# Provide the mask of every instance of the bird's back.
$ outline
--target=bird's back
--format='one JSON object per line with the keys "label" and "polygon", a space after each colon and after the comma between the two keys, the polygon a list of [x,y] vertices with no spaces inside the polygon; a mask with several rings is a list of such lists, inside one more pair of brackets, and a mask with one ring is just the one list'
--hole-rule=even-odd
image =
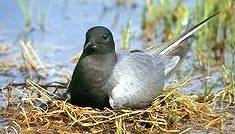
{"label": "bird's back", "polygon": [[135,108],[140,108],[150,104],[155,96],[156,96],[158,91],[164,87],[165,79],[164,75],[165,66],[167,58],[159,55],[154,55],[154,56],[139,52],[132,53],[128,53],[124,56],[118,55],[118,62],[115,67],[113,71],[113,75],[111,77],[110,81],[115,82],[115,86],[112,90],[109,100],[111,107],[116,108],[130,107]]}

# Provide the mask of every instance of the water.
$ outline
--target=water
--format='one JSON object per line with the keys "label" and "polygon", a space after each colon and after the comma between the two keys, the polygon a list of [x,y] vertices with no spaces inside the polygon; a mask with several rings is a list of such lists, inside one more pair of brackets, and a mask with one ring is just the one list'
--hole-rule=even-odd
{"label": "water", "polygon": [[[15,52],[10,57],[20,55],[21,48],[18,41],[24,39],[29,40],[33,43],[33,47],[46,66],[51,68],[50,75],[53,75],[62,69],[58,70],[57,66],[62,65],[70,70],[72,70],[74,66],[71,62],[71,57],[81,52],[85,38],[85,32],[91,27],[97,25],[102,25],[111,29],[114,35],[117,47],[120,47],[121,41],[121,29],[126,25],[128,21],[132,21],[133,30],[137,34],[141,32],[140,25],[141,17],[138,17],[141,13],[143,9],[143,5],[139,5],[134,8],[127,8],[128,5],[117,7],[114,1],[104,3],[101,0],[97,1],[93,0],[89,1],[71,1],[63,0],[53,1],[49,0],[42,2],[38,0],[33,0],[27,3],[27,4],[32,15],[32,31],[26,34],[25,29],[25,19],[23,14],[15,0],[0,1],[0,30],[0,46],[4,43],[10,44],[11,50]],[[132,48],[141,48],[141,44],[134,40],[133,39]],[[5,78],[0,78],[1,83],[5,82]],[[120,19],[119,17],[120,13],[122,13]],[[143,2],[139,2],[140,4],[144,4]]]}

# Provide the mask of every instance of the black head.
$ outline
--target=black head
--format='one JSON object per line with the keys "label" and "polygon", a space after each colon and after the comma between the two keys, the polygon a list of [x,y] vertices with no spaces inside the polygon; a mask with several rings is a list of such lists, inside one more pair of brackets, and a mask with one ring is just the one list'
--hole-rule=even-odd
{"label": "black head", "polygon": [[114,53],[115,51],[115,46],[112,34],[109,29],[106,28],[101,26],[96,26],[89,29],[86,34],[86,39],[83,52],[86,55],[97,54],[102,55],[100,54]]}

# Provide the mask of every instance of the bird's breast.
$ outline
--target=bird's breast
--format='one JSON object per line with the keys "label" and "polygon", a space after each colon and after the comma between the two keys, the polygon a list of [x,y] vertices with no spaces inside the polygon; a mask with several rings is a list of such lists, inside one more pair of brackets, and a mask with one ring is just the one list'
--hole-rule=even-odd
{"label": "bird's breast", "polygon": [[101,90],[101,88],[105,87],[112,73],[114,65],[114,63],[112,59],[108,59],[111,57],[101,57],[98,56],[94,57],[90,57],[84,58],[82,62],[80,64],[79,70],[80,74],[80,78],[83,82],[81,83],[85,83],[87,88],[91,89],[96,90]]}

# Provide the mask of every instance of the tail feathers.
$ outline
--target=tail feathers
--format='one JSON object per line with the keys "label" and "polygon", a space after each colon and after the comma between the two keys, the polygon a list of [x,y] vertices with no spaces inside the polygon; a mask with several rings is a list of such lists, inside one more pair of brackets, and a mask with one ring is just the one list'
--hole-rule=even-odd
{"label": "tail feathers", "polygon": [[[189,27],[190,24],[188,24],[188,28],[186,28],[185,32],[182,33],[179,37],[174,40],[162,45],[156,46],[156,45],[152,47],[146,49],[145,51],[150,54],[155,54],[166,55],[170,53],[180,46],[182,45],[180,44],[184,44],[183,42],[190,37],[198,30],[203,26],[207,23],[205,22],[207,22],[220,13],[221,12],[216,12],[216,13],[210,16],[197,24],[190,28]],[[183,46],[181,49],[184,48]]]}
{"label": "tail feathers", "polygon": [[165,77],[171,76],[171,75],[178,67],[177,66],[179,65],[180,61],[181,60],[179,56],[172,56],[168,57],[166,62],[168,63],[165,63],[165,68],[164,73]]}
{"label": "tail feathers", "polygon": [[153,47],[151,47],[146,49],[145,52],[152,55],[159,55],[159,54],[163,56],[163,55],[167,56],[169,60],[167,61],[165,71],[165,77],[170,76],[177,70],[183,59],[185,57],[191,46],[191,44],[186,40],[191,37],[192,37],[195,32],[203,26],[211,19],[220,13],[221,12],[218,12],[214,14],[207,18],[190,28],[190,23],[188,23],[188,26],[180,36],[174,40],[164,44],[156,46],[155,44]]}
{"label": "tail feathers", "polygon": [[218,12],[214,14],[200,22],[188,30],[186,31],[188,32],[186,32],[180,36],[175,40],[172,42],[174,43],[172,43],[162,51],[159,53],[162,55],[166,54],[170,52],[179,46],[183,41],[187,39],[192,35],[203,26],[211,19],[220,13],[221,12]]}
{"label": "tail feathers", "polygon": [[[156,43],[152,42],[150,42],[154,45],[152,45],[146,49],[144,51],[149,54],[152,55],[159,54],[163,51],[169,47],[173,44],[174,44],[175,40],[170,40],[172,41],[167,42],[157,45]],[[191,45],[190,44],[187,40],[185,40],[181,42],[179,46],[174,49],[170,49],[172,50],[167,53],[169,54],[176,55],[180,55],[181,58],[181,55],[184,57],[185,54],[182,54],[180,52],[180,51],[185,52],[189,49]],[[189,22],[191,22],[190,20],[185,29],[176,40],[179,38],[182,38],[188,31],[190,29],[191,23]],[[193,36],[192,34],[190,37],[187,38],[189,38]]]}

